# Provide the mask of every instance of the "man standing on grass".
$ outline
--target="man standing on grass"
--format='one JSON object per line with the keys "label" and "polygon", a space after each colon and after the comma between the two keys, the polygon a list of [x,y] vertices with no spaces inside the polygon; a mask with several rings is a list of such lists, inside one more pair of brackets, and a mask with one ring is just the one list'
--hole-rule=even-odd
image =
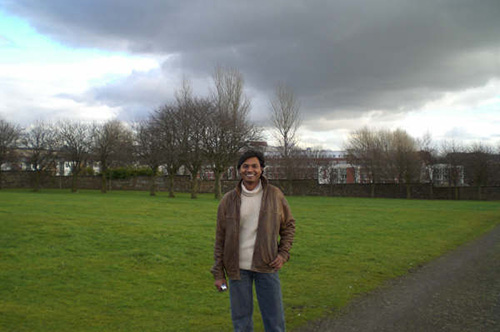
{"label": "man standing on grass", "polygon": [[285,331],[285,323],[280,281],[277,273],[288,259],[295,232],[295,223],[287,201],[282,193],[277,187],[270,185],[263,175],[265,164],[263,153],[250,150],[242,155],[238,163],[238,170],[242,179],[235,189],[225,194],[218,207],[216,235],[214,254],[215,262],[211,270],[215,280],[215,287],[221,292],[226,284],[226,274],[229,279],[229,288],[232,320],[235,331],[253,331],[253,284],[255,283],[257,297],[264,325],[266,331]]}

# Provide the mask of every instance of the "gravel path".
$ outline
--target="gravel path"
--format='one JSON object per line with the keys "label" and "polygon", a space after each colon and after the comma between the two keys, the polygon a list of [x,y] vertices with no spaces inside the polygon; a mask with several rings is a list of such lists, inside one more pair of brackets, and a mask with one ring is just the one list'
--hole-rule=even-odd
{"label": "gravel path", "polygon": [[302,328],[296,330],[297,332],[324,331],[401,331],[405,332],[420,331],[489,331],[500,331],[500,224],[492,231],[446,255],[439,258],[403,277],[391,281],[381,288],[354,301],[338,316],[313,322]]}

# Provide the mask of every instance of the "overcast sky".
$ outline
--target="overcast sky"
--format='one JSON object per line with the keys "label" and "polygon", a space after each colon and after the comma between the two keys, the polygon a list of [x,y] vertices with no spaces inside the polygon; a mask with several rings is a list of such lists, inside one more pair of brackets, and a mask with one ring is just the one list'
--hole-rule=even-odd
{"label": "overcast sky", "polygon": [[252,99],[251,119],[262,125],[268,124],[269,100],[277,83],[281,82],[294,89],[300,102],[303,121],[300,133],[302,145],[340,150],[350,131],[366,126],[376,128],[402,128],[416,138],[430,132],[434,141],[453,139],[465,142],[481,141],[496,145],[500,144],[500,0],[361,0],[299,1],[295,0],[255,1],[101,0],[72,1],[62,0],[0,0],[0,117],[24,125],[40,120],[54,120],[64,118],[103,121],[113,118],[129,121],[139,119],[172,98],[183,77],[190,79],[197,93],[206,94],[210,91],[211,76],[217,65],[239,69],[245,77],[246,94]]}

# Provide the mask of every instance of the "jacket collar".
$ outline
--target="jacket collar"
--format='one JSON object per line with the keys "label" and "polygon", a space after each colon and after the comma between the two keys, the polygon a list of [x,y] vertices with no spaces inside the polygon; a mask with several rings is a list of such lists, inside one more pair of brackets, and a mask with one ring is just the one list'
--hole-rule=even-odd
{"label": "jacket collar", "polygon": [[[260,178],[263,191],[265,192],[268,184],[268,179],[263,175],[262,174]],[[238,183],[238,184],[235,189],[236,189],[237,194],[240,196],[241,194],[241,188],[243,180],[241,179]]]}

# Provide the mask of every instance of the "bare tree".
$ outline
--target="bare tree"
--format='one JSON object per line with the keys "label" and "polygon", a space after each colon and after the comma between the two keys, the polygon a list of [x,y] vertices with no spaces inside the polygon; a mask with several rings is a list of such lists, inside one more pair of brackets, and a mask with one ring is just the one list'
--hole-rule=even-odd
{"label": "bare tree", "polygon": [[280,83],[276,88],[275,93],[275,97],[271,101],[271,118],[275,131],[275,136],[278,141],[281,151],[282,156],[286,157],[290,156],[293,149],[297,144],[297,131],[299,128],[301,123],[300,112],[300,105],[292,89]]}
{"label": "bare tree", "polygon": [[62,121],[57,124],[58,130],[58,141],[60,145],[60,150],[64,159],[70,162],[72,177],[72,183],[71,192],[78,192],[78,182],[79,176],[82,170],[86,165],[90,156],[92,144],[92,129],[90,125],[85,123],[80,122]]}
{"label": "bare tree", "polygon": [[182,157],[184,166],[188,169],[191,177],[191,198],[197,198],[199,176],[203,165],[206,161],[206,154],[204,148],[205,144],[204,140],[206,136],[206,132],[208,121],[207,121],[211,116],[210,114],[213,109],[213,104],[207,99],[196,99],[191,102],[189,107],[185,108],[182,117],[184,131],[188,127],[188,135],[183,134],[181,144]]}
{"label": "bare tree", "polygon": [[500,141],[498,141],[495,150],[494,149],[495,154],[493,155],[492,168],[492,174],[491,179],[490,181],[491,185],[497,186],[500,185]]}
{"label": "bare tree", "polygon": [[447,166],[448,185],[454,187],[454,193],[455,199],[459,199],[459,191],[458,186],[460,185],[463,178],[463,154],[465,150],[463,146],[458,141],[454,140],[450,140],[448,141],[443,141],[441,148],[441,154],[443,155],[443,159]]}
{"label": "bare tree", "polygon": [[467,150],[467,156],[464,161],[464,165],[466,172],[470,178],[470,184],[476,186],[478,190],[478,198],[482,200],[482,187],[487,185],[492,174],[491,172],[493,164],[493,149],[492,147],[480,142],[475,142]]}
{"label": "bare tree", "polygon": [[139,161],[147,166],[151,169],[150,184],[150,196],[156,196],[156,178],[158,174],[159,166],[163,164],[163,159],[161,138],[159,126],[151,117],[134,125],[136,131],[135,140],[136,154]]}
{"label": "bare tree", "polygon": [[375,185],[381,181],[384,170],[384,164],[387,165],[387,160],[385,152],[387,149],[387,142],[384,142],[384,139],[373,130],[372,130],[367,127],[351,132],[344,148],[347,152],[347,156],[348,162],[354,165],[359,165],[365,173],[368,181],[371,183],[371,196],[375,198]]}
{"label": "bare tree", "polygon": [[404,181],[400,177],[400,168],[397,161],[396,155],[397,148],[396,141],[394,133],[389,130],[385,129],[380,129],[375,131],[374,132],[375,144],[378,148],[380,153],[379,156],[379,182],[384,183],[394,183],[398,181],[400,182]]}
{"label": "bare tree", "polygon": [[155,112],[153,116],[154,121],[156,122],[158,127],[162,154],[163,164],[167,169],[169,181],[169,197],[175,197],[174,190],[174,183],[177,172],[182,165],[181,158],[180,142],[178,138],[179,132],[179,127],[178,127],[180,118],[179,114],[179,110],[175,104],[166,104]]}
{"label": "bare tree", "polygon": [[53,171],[57,168],[56,161],[57,137],[55,128],[52,124],[41,122],[37,122],[25,130],[22,135],[21,141],[22,147],[26,149],[26,155],[31,168],[34,172],[34,191],[39,191],[41,186],[41,178],[44,173]]}
{"label": "bare tree", "polygon": [[126,159],[129,154],[132,154],[132,132],[121,122],[117,120],[110,120],[103,124],[95,125],[93,129],[93,135],[94,139],[93,144],[93,151],[95,159],[100,163],[101,177],[101,193],[107,193],[107,182],[106,178],[108,174],[108,168]]}
{"label": "bare tree", "polygon": [[392,134],[392,149],[391,153],[393,157],[397,178],[399,183],[405,183],[407,198],[411,198],[411,188],[410,186],[412,182],[417,182],[419,179],[421,164],[417,150],[417,145],[416,140],[405,131],[401,129],[396,129]]}
{"label": "bare tree", "polygon": [[0,119],[0,190],[2,187],[3,179],[1,166],[5,163],[14,161],[16,158],[15,149],[17,145],[20,136],[21,130],[18,126],[10,123],[5,120]]}
{"label": "bare tree", "polygon": [[428,196],[432,199],[434,196],[434,177],[433,170],[432,166],[436,163],[437,157],[437,150],[433,143],[431,134],[428,131],[423,137],[417,140],[417,144],[419,152],[419,158],[422,163],[423,168],[424,181],[428,181],[430,184],[429,189],[430,191]]}
{"label": "bare tree", "polygon": [[300,104],[295,95],[293,90],[283,84],[278,84],[275,91],[275,97],[270,101],[271,109],[271,119],[274,129],[274,135],[278,142],[281,156],[282,165],[280,165],[285,171],[285,175],[288,181],[288,187],[287,191],[291,191],[291,181],[293,177],[293,157],[298,143],[297,132],[301,123],[300,108]]}
{"label": "bare tree", "polygon": [[[329,168],[330,164],[328,160],[329,159],[327,151],[326,151],[319,147],[315,147],[306,149],[302,153],[302,158],[300,158],[300,162],[301,166],[302,178],[307,179],[318,179],[318,173],[320,169],[326,170],[326,169],[330,170]],[[330,177],[328,177],[329,182]]]}
{"label": "bare tree", "polygon": [[180,158],[185,168],[189,171],[191,178],[191,198],[197,198],[199,177],[203,164],[206,162],[205,157],[204,142],[208,125],[214,109],[212,101],[207,98],[197,98],[193,97],[192,90],[189,82],[184,80],[182,88],[176,92],[176,101],[178,110],[177,115],[178,141],[181,153]]}
{"label": "bare tree", "polygon": [[361,166],[366,173],[369,181],[372,185],[372,197],[374,197],[374,188],[376,183],[400,183],[406,185],[406,192],[407,198],[411,198],[411,183],[419,181],[421,163],[417,149],[417,141],[401,128],[394,131],[384,130],[372,130],[366,127],[359,130],[352,132],[345,147],[348,153],[348,159],[351,164],[355,164]]}
{"label": "bare tree", "polygon": [[240,150],[248,145],[250,141],[255,139],[259,136],[256,127],[249,122],[248,116],[251,106],[250,101],[245,95],[243,91],[244,81],[242,74],[233,68],[228,70],[218,67],[213,75],[214,89],[212,96],[215,108],[209,120],[206,133],[205,144],[205,151],[207,160],[211,162],[215,177],[215,198],[219,200],[222,196],[221,181],[222,174],[236,161]]}

